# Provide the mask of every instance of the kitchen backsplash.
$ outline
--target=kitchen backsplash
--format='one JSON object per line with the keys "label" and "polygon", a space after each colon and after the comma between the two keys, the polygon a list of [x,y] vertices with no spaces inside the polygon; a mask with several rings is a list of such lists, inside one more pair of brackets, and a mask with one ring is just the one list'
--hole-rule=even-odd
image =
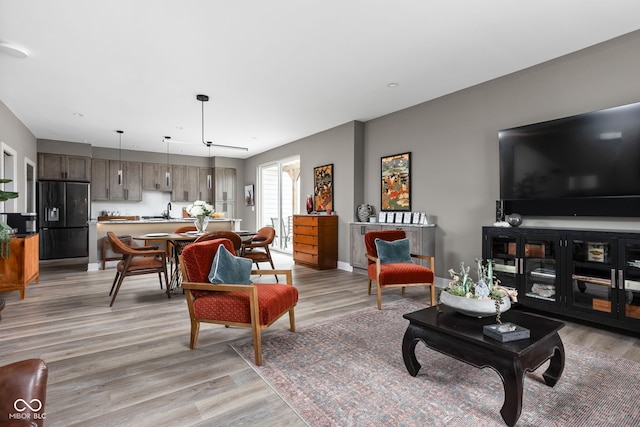
{"label": "kitchen backsplash", "polygon": [[[95,219],[102,214],[104,210],[113,215],[132,216],[160,216],[167,208],[171,195],[169,192],[148,191],[143,191],[141,202],[128,202],[124,201],[116,202],[117,201],[101,202],[97,201],[91,202],[91,219]],[[191,203],[171,202],[171,207],[170,216],[174,218],[180,218],[182,215],[182,208],[187,206]]]}

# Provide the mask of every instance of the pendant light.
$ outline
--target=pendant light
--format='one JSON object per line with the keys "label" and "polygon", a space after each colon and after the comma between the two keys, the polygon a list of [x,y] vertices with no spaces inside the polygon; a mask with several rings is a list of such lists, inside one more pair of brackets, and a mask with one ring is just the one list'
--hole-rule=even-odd
{"label": "pendant light", "polygon": [[167,144],[167,152],[166,171],[165,175],[166,181],[166,185],[167,187],[171,187],[171,176],[169,158],[169,142],[171,138],[170,136],[165,136],[164,139],[166,140]]}
{"label": "pendant light", "polygon": [[199,94],[196,97],[197,100],[201,102],[201,128],[202,142],[205,146],[210,147],[211,143],[212,142],[205,142],[204,133],[204,103],[209,101],[209,95]]}
{"label": "pendant light", "polygon": [[213,185],[211,177],[211,144],[208,145],[209,149],[209,172],[207,175],[207,190],[211,190],[211,188]]}
{"label": "pendant light", "polygon": [[244,151],[248,151],[248,147],[233,146],[231,145],[215,144],[211,141],[205,141],[204,130],[204,122],[205,124],[204,115],[204,103],[209,101],[209,95],[199,94],[196,97],[197,100],[201,102],[201,143],[209,148],[213,146],[228,149],[240,150]]}
{"label": "pendant light", "polygon": [[117,172],[118,178],[118,185],[122,185],[123,183],[123,178],[122,157],[122,134],[125,133],[121,130],[116,130],[116,131],[119,135],[119,167]]}

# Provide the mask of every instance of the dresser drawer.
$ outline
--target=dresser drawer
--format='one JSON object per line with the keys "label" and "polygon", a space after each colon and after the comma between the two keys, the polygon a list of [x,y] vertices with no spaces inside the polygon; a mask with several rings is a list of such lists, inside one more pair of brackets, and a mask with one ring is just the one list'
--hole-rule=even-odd
{"label": "dresser drawer", "polygon": [[298,243],[300,242],[294,242],[294,248],[293,246],[294,251],[299,252],[301,252],[309,254],[313,254],[317,255],[318,253],[318,247],[317,245]]}
{"label": "dresser drawer", "polygon": [[294,216],[294,228],[296,225],[309,226],[316,226],[317,228],[319,218],[316,216]]}
{"label": "dresser drawer", "polygon": [[297,243],[308,244],[312,244],[317,245],[318,243],[318,236],[316,235],[298,234],[294,234],[294,240],[293,238],[294,245]]}
{"label": "dresser drawer", "polygon": [[318,233],[318,227],[316,226],[311,226],[294,224],[293,231],[294,235],[298,234],[301,235],[317,235]]}
{"label": "dresser drawer", "polygon": [[318,263],[319,258],[317,254],[312,254],[296,251],[294,248],[293,256],[295,260],[299,262],[308,263],[313,265],[317,265]]}

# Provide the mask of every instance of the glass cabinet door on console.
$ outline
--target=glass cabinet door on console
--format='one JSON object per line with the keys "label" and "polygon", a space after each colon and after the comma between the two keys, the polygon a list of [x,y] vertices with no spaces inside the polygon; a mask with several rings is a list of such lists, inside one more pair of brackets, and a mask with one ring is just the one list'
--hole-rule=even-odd
{"label": "glass cabinet door on console", "polygon": [[561,305],[562,287],[557,284],[561,277],[559,273],[561,261],[560,252],[561,240],[559,235],[534,233],[526,234],[507,229],[497,231],[493,230],[485,233],[485,248],[482,258],[494,260],[495,264],[494,271],[502,286],[517,289],[519,302],[526,300],[528,306],[536,306]]}
{"label": "glass cabinet door on console", "polygon": [[508,229],[503,230],[493,230],[486,232],[485,236],[483,256],[484,259],[490,259],[494,261],[494,274],[500,281],[501,286],[514,289],[518,289],[519,256],[517,252],[518,244],[520,240],[519,236]]}
{"label": "glass cabinet door on console", "polygon": [[616,279],[616,240],[607,238],[603,236],[597,240],[590,238],[583,239],[577,236],[571,236],[568,242],[569,256],[569,269],[571,285],[568,287],[567,304],[569,308],[589,313],[598,317],[617,317],[617,295],[612,290],[612,283],[615,287]]}
{"label": "glass cabinet door on console", "polygon": [[620,244],[620,263],[618,271],[617,289],[619,308],[619,316],[628,321],[633,322],[640,327],[640,240],[622,240]]}
{"label": "glass cabinet door on console", "polygon": [[532,235],[530,236],[524,235],[523,240],[524,255],[521,269],[522,281],[518,296],[519,300],[527,300],[529,306],[543,305],[561,305],[562,287],[560,283],[560,266],[561,262],[560,251],[561,241],[559,236]]}

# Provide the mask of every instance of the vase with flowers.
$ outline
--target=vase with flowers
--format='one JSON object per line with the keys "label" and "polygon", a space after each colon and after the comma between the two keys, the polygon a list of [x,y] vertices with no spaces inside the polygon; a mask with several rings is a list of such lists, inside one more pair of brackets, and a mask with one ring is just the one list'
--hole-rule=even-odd
{"label": "vase with flowers", "polygon": [[196,200],[193,204],[189,205],[185,210],[191,217],[195,218],[194,223],[196,227],[198,233],[204,233],[208,225],[209,220],[214,212],[215,211],[212,205],[200,200]]}
{"label": "vase with flowers", "polygon": [[501,287],[493,272],[494,261],[477,259],[477,283],[472,280],[470,273],[470,267],[466,266],[461,261],[459,273],[450,268],[449,273],[452,280],[440,294],[440,303],[451,307],[460,313],[475,317],[485,317],[495,314],[497,323],[501,323],[500,315],[511,308],[511,301],[517,302],[517,291]]}

